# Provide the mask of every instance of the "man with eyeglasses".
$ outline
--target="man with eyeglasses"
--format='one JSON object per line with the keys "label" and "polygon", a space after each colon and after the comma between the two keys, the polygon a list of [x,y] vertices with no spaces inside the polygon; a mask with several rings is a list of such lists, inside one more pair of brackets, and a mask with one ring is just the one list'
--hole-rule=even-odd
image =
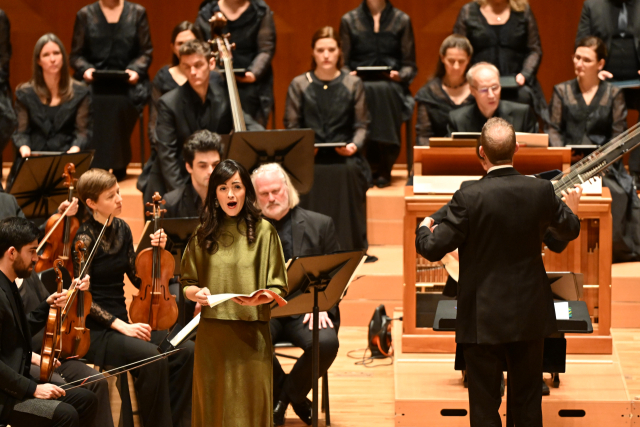
{"label": "man with eyeglasses", "polygon": [[475,97],[476,103],[459,108],[450,112],[449,133],[456,132],[480,132],[489,118],[496,117],[504,119],[512,125],[516,132],[528,132],[532,133],[537,131],[537,125],[535,116],[529,105],[500,100],[501,89],[500,82],[500,73],[495,66],[486,62],[481,62],[472,66],[467,73],[466,77],[470,87],[471,94]]}

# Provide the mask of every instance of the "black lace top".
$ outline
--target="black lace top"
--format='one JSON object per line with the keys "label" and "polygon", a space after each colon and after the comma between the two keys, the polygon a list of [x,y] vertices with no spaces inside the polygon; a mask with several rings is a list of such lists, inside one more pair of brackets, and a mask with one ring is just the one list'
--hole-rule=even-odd
{"label": "black lace top", "polygon": [[586,105],[576,78],[555,86],[551,101],[549,105],[550,120],[549,139],[550,146],[580,145],[603,145],[626,129],[627,110],[622,90],[606,82],[601,82],[590,104]]}
{"label": "black lace top", "polygon": [[398,71],[403,84],[409,85],[417,73],[414,35],[410,17],[405,13],[394,7],[389,1],[381,14],[379,32],[374,32],[373,18],[364,0],[359,7],[349,12],[342,17],[340,29],[340,34],[345,65],[348,70],[353,70],[360,66],[389,66]]}
{"label": "black lace top", "polygon": [[453,32],[467,37],[472,44],[474,53],[471,62],[473,64],[484,61],[495,65],[503,76],[514,76],[521,72],[528,83],[535,77],[542,58],[541,43],[536,20],[529,6],[522,12],[511,11],[508,21],[499,28],[492,28],[480,11],[480,7],[476,1],[471,1],[462,7],[454,27]]}
{"label": "black lace top", "polygon": [[[124,275],[126,274],[134,286],[139,287],[142,280],[136,276],[135,255],[131,230],[126,222],[116,217],[110,226],[108,226],[90,267],[91,286],[90,290],[93,300],[90,315],[87,319],[87,327],[92,330],[107,330],[116,318],[128,323],[128,315],[125,302],[124,289]],[[74,242],[80,239],[85,243],[87,257],[104,226],[92,218],[91,218],[80,226]],[[79,275],[79,266],[76,262],[74,266],[75,275]]]}
{"label": "black lace top", "polygon": [[475,100],[471,94],[460,104],[455,104],[442,87],[442,78],[436,77],[427,82],[416,94],[416,100],[418,104],[418,116],[416,126],[416,145],[429,146],[429,137],[445,137],[448,135],[449,119],[449,112],[463,106],[473,104]]}

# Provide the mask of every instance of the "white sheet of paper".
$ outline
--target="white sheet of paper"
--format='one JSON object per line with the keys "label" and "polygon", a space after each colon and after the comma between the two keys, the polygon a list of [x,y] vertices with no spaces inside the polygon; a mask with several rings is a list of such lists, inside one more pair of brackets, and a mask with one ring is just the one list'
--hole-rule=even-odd
{"label": "white sheet of paper", "polygon": [[558,320],[568,320],[570,319],[569,314],[569,306],[568,302],[556,302],[554,303],[556,318]]}

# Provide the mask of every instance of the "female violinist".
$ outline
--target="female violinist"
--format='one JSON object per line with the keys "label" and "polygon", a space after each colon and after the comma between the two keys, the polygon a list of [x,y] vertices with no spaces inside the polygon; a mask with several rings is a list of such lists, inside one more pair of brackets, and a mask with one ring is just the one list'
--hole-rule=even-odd
{"label": "female violinist", "polygon": [[[81,225],[75,240],[81,240],[90,252],[99,234],[111,214],[112,218],[106,229],[89,270],[92,280],[91,292],[93,301],[86,325],[91,331],[91,343],[86,359],[98,366],[121,366],[157,355],[157,346],[167,334],[160,331],[152,332],[149,325],[141,323],[129,323],[124,293],[124,274],[137,288],[142,280],[136,276],[135,257],[132,233],[127,223],[118,217],[122,210],[122,200],[116,178],[113,174],[101,169],[92,169],[81,176],[77,186],[80,199],[92,212],[92,217]],[[180,425],[182,417],[190,418],[191,387],[193,371],[193,342],[186,342],[183,350],[168,358],[142,367],[133,371],[140,415],[144,426],[168,427]],[[160,229],[152,236],[152,245],[164,247],[167,235]]]}

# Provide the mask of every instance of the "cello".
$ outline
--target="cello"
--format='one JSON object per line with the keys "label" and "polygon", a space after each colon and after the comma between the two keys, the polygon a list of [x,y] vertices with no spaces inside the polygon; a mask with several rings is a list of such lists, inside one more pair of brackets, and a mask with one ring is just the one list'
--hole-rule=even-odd
{"label": "cello", "polygon": [[[73,260],[71,256],[71,244],[76,234],[79,227],[79,220],[75,217],[71,217],[58,213],[50,217],[46,224],[45,233],[48,237],[44,243],[44,248],[36,264],[35,271],[38,273],[48,269],[53,268],[54,261],[61,259],[65,267],[73,279]],[[72,163],[67,163],[64,168],[65,172],[62,175],[65,181],[64,185],[68,188],[68,200],[70,203],[73,199],[73,193],[77,181],[74,177],[75,171],[75,165]],[[57,227],[61,217],[64,217],[64,226],[62,229]]]}
{"label": "cello", "polygon": [[[86,291],[82,291],[74,287],[69,293],[68,300],[71,301],[67,306],[63,315],[61,330],[61,353],[60,357],[63,359],[72,358],[81,358],[85,356],[90,347],[90,331],[85,324],[86,317],[90,312],[92,301],[92,297],[90,293]],[[80,266],[80,271],[85,270],[85,259],[84,254],[86,250],[84,243],[79,239],[75,245],[77,260]],[[83,279],[80,275],[77,279]]]}
{"label": "cello", "polygon": [[[169,281],[173,276],[176,262],[170,252],[158,246],[141,250],[136,259],[136,265],[137,275],[142,281],[138,294],[134,296],[130,306],[129,315],[132,322],[137,323],[145,323],[151,326],[152,330],[165,330],[170,328],[176,323],[178,316],[178,309],[175,296],[169,292]],[[165,202],[157,191],[153,197],[153,203],[146,204],[153,207],[153,213],[147,211],[147,215],[153,215],[154,221],[154,233],[160,229],[160,218],[167,211],[160,208]]]}
{"label": "cello", "polygon": [[[55,306],[50,307],[43,339],[41,355],[40,374],[40,380],[43,382],[50,382],[53,373],[55,368],[57,357],[60,351],[60,343],[61,321],[62,308]],[[64,261],[58,258],[54,263],[54,270],[56,274],[57,292],[60,293],[63,291],[63,278],[61,270],[64,266]]]}

